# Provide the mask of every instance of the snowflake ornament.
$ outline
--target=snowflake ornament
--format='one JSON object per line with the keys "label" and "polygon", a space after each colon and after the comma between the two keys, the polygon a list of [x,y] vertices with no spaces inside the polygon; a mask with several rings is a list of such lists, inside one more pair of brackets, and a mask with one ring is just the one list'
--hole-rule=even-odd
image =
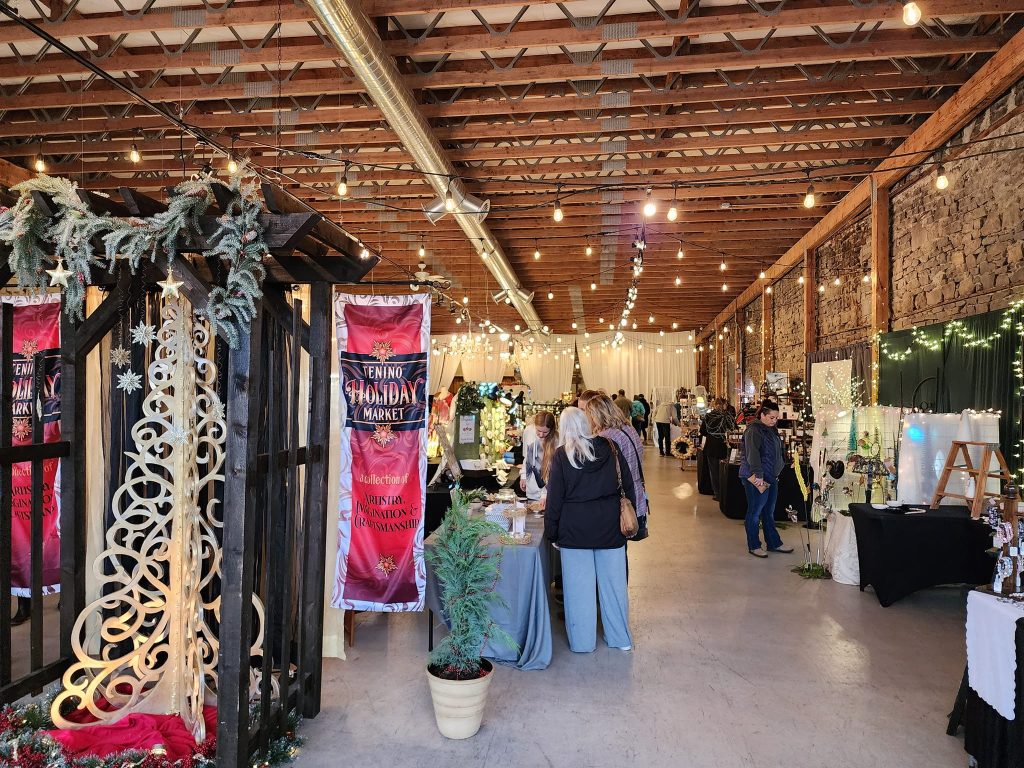
{"label": "snowflake ornament", "polygon": [[383,448],[385,448],[393,441],[397,439],[397,435],[394,433],[390,424],[384,424],[376,426],[371,438]]}
{"label": "snowflake ornament", "polygon": [[375,568],[379,571],[387,578],[395,571],[399,568],[398,567],[393,556],[380,554]]}
{"label": "snowflake ornament", "polygon": [[174,446],[180,447],[186,443],[188,438],[188,434],[185,429],[178,425],[173,425],[168,428],[165,434],[166,439]]}
{"label": "snowflake ornament", "polygon": [[129,370],[117,376],[117,388],[127,393],[130,393],[141,389],[141,385],[142,381],[141,376],[133,371]]}
{"label": "snowflake ornament", "polygon": [[12,435],[14,440],[18,441],[22,441],[30,439],[32,434],[30,419],[26,417],[22,418],[17,418],[13,419],[13,426]]}
{"label": "snowflake ornament", "polygon": [[39,349],[38,339],[27,339],[22,342],[19,352],[23,357],[32,357]]}
{"label": "snowflake ornament", "polygon": [[124,367],[130,364],[131,358],[130,351],[119,345],[111,350],[109,355],[111,364],[117,367]]}
{"label": "snowflake ornament", "polygon": [[139,344],[144,346],[148,346],[156,340],[156,335],[155,326],[146,324],[141,320],[138,325],[131,329],[130,333],[133,343]]}
{"label": "snowflake ornament", "polygon": [[380,363],[384,363],[391,357],[394,355],[393,349],[390,342],[377,340],[373,342],[371,356],[379,360]]}
{"label": "snowflake ornament", "polygon": [[222,402],[217,402],[212,406],[211,412],[214,418],[219,421],[225,421],[226,417],[226,411],[225,407]]}

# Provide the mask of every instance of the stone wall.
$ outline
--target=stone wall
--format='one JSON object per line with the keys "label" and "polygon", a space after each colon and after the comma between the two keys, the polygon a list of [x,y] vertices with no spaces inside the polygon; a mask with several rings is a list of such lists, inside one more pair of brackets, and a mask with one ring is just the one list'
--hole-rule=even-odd
{"label": "stone wall", "polygon": [[[762,354],[761,331],[762,298],[758,297],[745,308],[741,314],[742,329],[744,333],[743,346],[743,391],[748,396],[755,395],[759,390],[762,378]],[[748,328],[753,329],[749,333],[745,330]]]}
{"label": "stone wall", "polygon": [[817,282],[825,288],[824,293],[816,293],[815,310],[816,345],[819,350],[826,350],[868,340],[871,334],[871,286],[863,281],[863,277],[870,274],[871,258],[871,223],[868,215],[834,234],[816,249],[816,262]]}
{"label": "stone wall", "polygon": [[1020,82],[949,143],[955,145],[982,137],[993,140],[956,150],[964,155],[990,154],[959,159],[951,153],[947,174],[950,187],[940,192],[935,187],[936,169],[930,166],[912,175],[892,196],[892,294],[893,328],[897,330],[1000,309],[1024,294],[1024,151],[997,151],[1022,146],[1021,137],[1007,135],[1024,130],[1024,81]]}
{"label": "stone wall", "polygon": [[803,339],[804,329],[803,286],[797,282],[803,266],[798,266],[791,270],[774,284],[772,321],[773,327],[774,370],[803,378],[805,367],[805,355]]}

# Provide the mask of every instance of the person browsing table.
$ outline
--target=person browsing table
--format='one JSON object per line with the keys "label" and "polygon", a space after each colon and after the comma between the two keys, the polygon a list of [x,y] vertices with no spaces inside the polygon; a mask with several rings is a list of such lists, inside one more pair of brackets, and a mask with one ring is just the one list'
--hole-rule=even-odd
{"label": "person browsing table", "polygon": [[767,399],[759,407],[753,421],[747,426],[743,436],[742,456],[739,473],[747,499],[745,522],[748,552],[755,557],[764,558],[768,556],[760,541],[759,528],[763,528],[766,548],[770,552],[791,553],[794,549],[784,545],[775,526],[774,513],[778,490],[778,478],[784,466],[782,443],[775,426],[780,416],[778,405]]}
{"label": "person browsing table", "polygon": [[519,486],[529,501],[539,501],[542,497],[551,460],[558,445],[558,434],[554,415],[549,410],[536,413],[532,421],[523,431],[524,462]]}

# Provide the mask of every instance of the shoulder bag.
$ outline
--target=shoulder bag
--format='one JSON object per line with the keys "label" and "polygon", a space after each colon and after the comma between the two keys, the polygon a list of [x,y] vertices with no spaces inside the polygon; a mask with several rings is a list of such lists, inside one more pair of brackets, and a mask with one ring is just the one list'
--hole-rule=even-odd
{"label": "shoulder bag", "polygon": [[630,538],[637,534],[639,527],[638,519],[632,502],[626,496],[623,489],[621,468],[619,464],[619,453],[616,445],[611,439],[605,438],[608,442],[612,452],[613,461],[615,466],[620,500],[620,531],[625,537]]}
{"label": "shoulder bag", "polygon": [[640,482],[640,487],[634,491],[638,494],[642,492],[645,496],[648,506],[648,514],[642,517],[638,517],[638,529],[636,534],[629,539],[633,541],[641,541],[649,537],[648,519],[650,514],[650,498],[646,490],[646,483],[643,470],[642,458],[639,453],[634,442],[625,430],[621,430],[626,436],[626,438],[633,450],[636,457]]}

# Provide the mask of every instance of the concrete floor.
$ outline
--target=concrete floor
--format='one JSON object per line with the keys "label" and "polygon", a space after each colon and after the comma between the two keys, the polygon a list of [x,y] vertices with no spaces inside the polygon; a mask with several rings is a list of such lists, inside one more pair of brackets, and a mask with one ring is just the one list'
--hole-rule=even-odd
{"label": "concrete floor", "polygon": [[[630,546],[630,595],[635,652],[628,654],[602,646],[589,656],[569,653],[561,621],[554,620],[554,660],[546,671],[522,672],[499,666],[492,684],[482,730],[463,743],[446,740],[436,730],[425,677],[426,627],[423,614],[359,615],[356,642],[347,661],[326,660],[322,714],[302,726],[307,742],[296,763],[299,768],[388,766],[426,768],[454,766],[588,768],[661,767],[854,768],[950,768],[967,765],[961,739],[945,736],[946,721],[964,666],[964,591],[952,588],[928,590],[882,609],[872,593],[827,581],[805,581],[790,572],[800,555],[774,555],[763,561],[746,555],[741,522],[724,519],[710,498],[696,495],[694,474],[647,448],[646,470],[654,515],[650,540]],[[798,546],[798,530],[782,531],[786,542]]]}

